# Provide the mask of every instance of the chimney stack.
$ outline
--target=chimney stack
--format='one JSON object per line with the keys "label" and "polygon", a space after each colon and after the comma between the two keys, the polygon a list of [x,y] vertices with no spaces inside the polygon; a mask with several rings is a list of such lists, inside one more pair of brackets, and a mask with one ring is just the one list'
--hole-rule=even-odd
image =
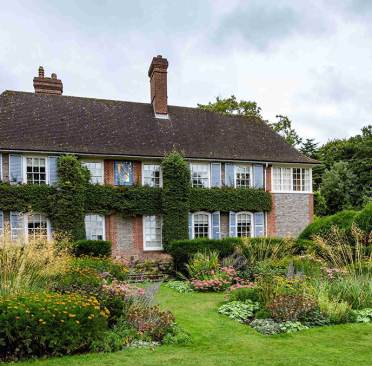
{"label": "chimney stack", "polygon": [[33,85],[35,90],[35,94],[61,95],[62,95],[63,91],[63,85],[61,80],[57,79],[57,75],[54,73],[52,73],[50,78],[44,76],[44,69],[41,65],[38,70],[38,77],[34,77],[33,81]]}
{"label": "chimney stack", "polygon": [[163,118],[168,118],[167,93],[167,76],[168,60],[159,55],[153,58],[148,72],[148,76],[150,77],[151,101],[154,111],[156,117]]}

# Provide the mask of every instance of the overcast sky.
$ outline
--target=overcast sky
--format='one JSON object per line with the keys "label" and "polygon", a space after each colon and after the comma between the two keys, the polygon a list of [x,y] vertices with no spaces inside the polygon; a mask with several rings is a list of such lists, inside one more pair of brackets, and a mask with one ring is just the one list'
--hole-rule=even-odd
{"label": "overcast sky", "polygon": [[294,126],[302,136],[324,142],[331,138],[351,136],[359,132],[362,126],[372,123],[372,0],[310,0],[234,1],[230,0],[192,1],[163,0],[69,1],[16,1],[0,0],[0,90],[14,90],[33,91],[32,79],[37,73],[38,66],[43,65],[47,74],[54,72],[63,80],[65,95],[69,95],[149,102],[149,86],[147,72],[152,56],[160,54],[168,58],[168,104],[191,106],[234,94],[240,99],[256,101],[262,109],[264,118],[274,121],[277,114],[287,115],[293,120]]}

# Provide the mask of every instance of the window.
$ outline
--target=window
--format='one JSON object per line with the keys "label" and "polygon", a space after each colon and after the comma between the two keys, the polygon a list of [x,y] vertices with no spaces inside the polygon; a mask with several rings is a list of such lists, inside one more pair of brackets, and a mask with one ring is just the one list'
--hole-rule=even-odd
{"label": "window", "polygon": [[251,175],[252,177],[251,170],[251,166],[247,165],[236,165],[235,168],[235,186],[238,187],[250,187],[251,185]]}
{"label": "window", "polygon": [[26,183],[29,184],[46,184],[46,160],[45,158],[37,157],[27,157],[26,160]]}
{"label": "window", "polygon": [[282,192],[312,192],[311,177],[311,168],[295,168],[273,167],[273,180],[272,178],[273,185],[273,191]]}
{"label": "window", "polygon": [[193,213],[193,238],[201,238],[206,237],[206,238],[210,237],[210,214],[208,213],[201,212],[197,213]]}
{"label": "window", "polygon": [[85,216],[85,222],[86,238],[90,240],[104,240],[105,238],[104,216],[92,214]]}
{"label": "window", "polygon": [[4,225],[3,220],[4,222],[3,217],[3,213],[4,212],[0,211],[0,237],[3,233],[4,229]]}
{"label": "window", "polygon": [[93,184],[103,184],[104,179],[103,174],[103,162],[101,161],[84,161],[86,162],[82,162],[82,165],[87,168],[90,172],[90,182]]}
{"label": "window", "polygon": [[194,187],[205,188],[209,188],[210,186],[210,166],[209,164],[197,163],[192,163],[191,166],[191,174],[192,186]]}
{"label": "window", "polygon": [[46,216],[40,213],[24,214],[17,212],[10,212],[10,218],[11,240],[17,240],[23,238],[27,240],[30,239],[40,238],[49,239],[51,232],[50,223]]}
{"label": "window", "polygon": [[145,163],[147,164],[143,164],[143,185],[147,185],[151,187],[160,187],[161,185],[161,169],[159,164],[151,164]]}
{"label": "window", "polygon": [[42,238],[48,239],[48,227],[47,220],[45,216],[40,214],[30,214],[27,218],[27,234],[29,239]]}
{"label": "window", "polygon": [[162,250],[162,221],[161,216],[157,215],[143,217],[144,235],[144,250]]}
{"label": "window", "polygon": [[251,237],[252,235],[252,214],[248,212],[241,212],[236,215],[236,217],[237,229],[236,227],[238,237]]}

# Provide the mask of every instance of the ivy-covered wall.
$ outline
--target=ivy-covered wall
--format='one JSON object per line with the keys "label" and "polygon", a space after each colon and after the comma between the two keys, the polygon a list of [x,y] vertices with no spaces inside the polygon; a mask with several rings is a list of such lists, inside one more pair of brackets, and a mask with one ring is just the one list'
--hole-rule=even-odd
{"label": "ivy-covered wall", "polygon": [[189,167],[180,153],[173,151],[166,156],[162,162],[163,178],[163,189],[143,186],[119,187],[96,185],[89,184],[89,171],[81,165],[80,161],[73,155],[61,156],[58,160],[58,184],[54,187],[43,185],[11,185],[7,183],[0,183],[0,210],[7,211],[32,212],[42,212],[50,218],[54,230],[64,232],[70,235],[75,239],[83,238],[85,234],[84,225],[84,217],[86,213],[95,213],[105,215],[116,214],[127,216],[163,214],[163,238],[164,244],[177,239],[188,239],[188,212],[201,210],[226,212],[231,211],[271,211],[271,195],[263,190],[251,188],[242,188],[236,189],[227,187],[206,189],[200,188],[191,188]]}

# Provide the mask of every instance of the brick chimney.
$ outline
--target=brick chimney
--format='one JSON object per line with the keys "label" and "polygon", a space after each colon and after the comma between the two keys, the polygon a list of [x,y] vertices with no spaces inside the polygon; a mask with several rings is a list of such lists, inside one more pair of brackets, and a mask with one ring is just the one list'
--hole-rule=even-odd
{"label": "brick chimney", "polygon": [[54,73],[51,74],[51,77],[45,77],[44,74],[44,69],[41,65],[38,70],[38,77],[34,77],[33,81],[33,85],[35,90],[35,94],[62,95],[63,91],[63,85],[61,80],[57,79],[57,75]]}
{"label": "brick chimney", "polygon": [[168,61],[160,55],[153,58],[148,72],[148,76],[150,77],[151,97],[151,102],[153,106],[154,112],[156,117],[163,118],[168,118],[167,93],[167,75]]}

